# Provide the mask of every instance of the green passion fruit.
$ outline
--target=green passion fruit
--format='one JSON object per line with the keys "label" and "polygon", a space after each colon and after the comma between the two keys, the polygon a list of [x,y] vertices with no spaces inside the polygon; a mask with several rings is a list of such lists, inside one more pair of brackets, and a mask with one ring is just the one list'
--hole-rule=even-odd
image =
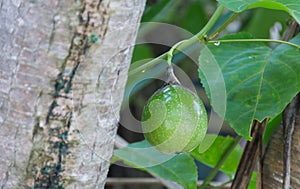
{"label": "green passion fruit", "polygon": [[142,129],[146,140],[160,152],[168,154],[189,152],[196,148],[201,143],[205,136],[208,124],[206,111],[202,102],[198,96],[190,91],[178,85],[167,85],[167,86],[157,91],[151,96],[143,110],[142,117]]}

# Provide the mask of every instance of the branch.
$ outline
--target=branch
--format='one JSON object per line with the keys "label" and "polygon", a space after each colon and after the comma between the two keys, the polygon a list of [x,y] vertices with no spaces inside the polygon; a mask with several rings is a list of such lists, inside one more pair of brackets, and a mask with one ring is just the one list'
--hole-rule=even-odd
{"label": "branch", "polygon": [[265,128],[267,124],[268,119],[264,119],[262,123],[260,124],[259,128],[259,132],[257,133],[258,137],[257,158],[257,171],[258,175],[257,176],[256,189],[262,189],[263,187],[263,139]]}
{"label": "branch", "polygon": [[252,173],[255,166],[256,159],[259,149],[260,140],[262,140],[262,137],[265,126],[267,122],[266,118],[262,123],[259,123],[256,119],[253,123],[251,134],[252,136],[252,141],[247,141],[246,147],[245,148],[241,159],[234,179],[232,184],[231,189],[246,189],[248,185],[251,178]]}

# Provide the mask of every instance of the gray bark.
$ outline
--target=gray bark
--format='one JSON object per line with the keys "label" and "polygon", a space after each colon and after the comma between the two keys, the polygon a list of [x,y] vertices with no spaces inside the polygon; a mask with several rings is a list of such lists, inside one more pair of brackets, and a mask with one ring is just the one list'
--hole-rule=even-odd
{"label": "gray bark", "polygon": [[0,188],[103,188],[108,170],[110,160],[112,153],[119,113],[136,33],[145,2],[145,0],[56,0],[0,0],[0,129]]}

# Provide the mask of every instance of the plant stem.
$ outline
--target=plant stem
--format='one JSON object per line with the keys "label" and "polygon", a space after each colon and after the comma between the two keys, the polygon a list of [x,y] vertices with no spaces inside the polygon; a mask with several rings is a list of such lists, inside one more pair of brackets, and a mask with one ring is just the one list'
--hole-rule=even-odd
{"label": "plant stem", "polygon": [[296,48],[300,49],[300,46],[296,44],[289,42],[280,40],[270,39],[227,39],[223,40],[217,40],[209,41],[206,43],[222,43],[239,42],[272,42],[284,44],[292,46]]}
{"label": "plant stem", "polygon": [[235,139],[235,141],[230,145],[225,153],[222,157],[217,164],[206,178],[203,183],[199,188],[199,189],[203,189],[207,186],[209,185],[212,180],[216,175],[220,169],[223,164],[229,156],[231,153],[239,143],[240,142],[242,138],[241,136],[237,136]]}
{"label": "plant stem", "polygon": [[163,60],[164,62],[167,56],[167,53],[165,53],[148,62],[136,68],[132,71],[129,72],[129,75],[133,75],[142,71],[148,68],[149,67],[156,65],[162,62]]}
{"label": "plant stem", "polygon": [[202,39],[209,31],[214,25],[217,21],[221,15],[224,9],[224,8],[221,4],[216,10],[209,21],[208,22],[202,29],[202,30],[193,37],[190,40],[194,38],[198,38],[196,40],[194,39],[195,41],[192,42],[197,42],[197,41]]}
{"label": "plant stem", "polygon": [[224,30],[239,14],[235,13],[227,20],[225,21],[227,22],[225,22],[215,31],[211,34],[210,33],[209,40],[210,40],[217,36],[219,33],[220,32]]}
{"label": "plant stem", "polygon": [[182,40],[184,41],[181,41],[177,43],[174,45],[173,46],[167,53],[167,62],[168,66],[172,66],[172,62],[173,54],[175,50],[175,48],[176,50],[178,46],[185,42],[186,42],[186,40]]}
{"label": "plant stem", "polygon": [[[209,21],[207,23],[202,29],[201,31],[194,36],[186,40],[181,44],[180,45],[181,49],[183,50],[195,43],[200,41],[209,31],[213,26],[221,15],[224,9],[224,8],[221,4],[216,10]],[[151,66],[153,66],[160,63],[163,59],[166,60],[168,56],[168,52],[165,53],[154,59],[135,69],[133,73],[132,71],[130,74],[131,75],[135,73],[140,72],[145,69]]]}

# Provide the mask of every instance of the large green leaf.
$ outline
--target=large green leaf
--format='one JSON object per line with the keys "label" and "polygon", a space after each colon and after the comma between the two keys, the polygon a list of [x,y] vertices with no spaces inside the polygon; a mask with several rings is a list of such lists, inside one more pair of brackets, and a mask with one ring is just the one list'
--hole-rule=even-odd
{"label": "large green leaf", "polygon": [[218,0],[222,5],[231,10],[235,12],[242,12],[248,9],[255,8],[266,8],[270,9],[286,11],[288,13],[296,19],[299,24],[300,22],[300,1],[298,0]]}
{"label": "large green leaf", "polygon": [[[190,153],[192,156],[200,162],[205,164],[211,167],[215,167],[220,160],[228,149],[233,142],[234,144],[234,138],[227,136],[228,137],[219,136],[211,134],[207,134],[204,140],[201,145]],[[230,177],[232,177],[236,171],[237,168],[241,157],[243,152],[242,148],[238,145],[237,145],[233,151],[231,153],[222,166],[220,170]],[[210,145],[206,151],[206,144]],[[211,144],[212,139],[213,143]]]}
{"label": "large green leaf", "polygon": [[192,189],[196,188],[197,176],[197,168],[192,157],[188,154],[170,155],[162,154],[155,149],[146,141],[141,142],[133,143],[124,148],[114,151],[113,161],[121,160],[124,163],[130,166],[149,172],[158,176],[162,178],[176,182],[182,186],[187,189]]}
{"label": "large green leaf", "polygon": [[[299,62],[300,58],[300,53],[299,49],[289,45],[282,44],[273,50],[261,42],[226,42],[219,44],[209,44],[202,50],[199,59],[199,76],[208,94],[211,99],[211,103],[217,113],[225,118],[233,129],[240,135],[247,139],[251,139],[250,134],[250,126],[253,120],[261,121],[265,118],[273,118],[278,115],[297,93],[300,88],[300,66]],[[219,99],[211,98],[212,93],[224,93],[223,89],[217,90],[215,85],[222,82],[225,82],[226,104],[226,112],[224,117],[223,112],[219,112]],[[224,40],[229,39],[234,39],[251,38],[246,34],[235,34],[223,38]],[[211,66],[219,66],[219,73],[212,73]],[[292,40],[292,43],[300,44],[300,35]],[[207,77],[208,75],[222,75],[217,77]],[[214,88],[214,91],[209,90]]]}

